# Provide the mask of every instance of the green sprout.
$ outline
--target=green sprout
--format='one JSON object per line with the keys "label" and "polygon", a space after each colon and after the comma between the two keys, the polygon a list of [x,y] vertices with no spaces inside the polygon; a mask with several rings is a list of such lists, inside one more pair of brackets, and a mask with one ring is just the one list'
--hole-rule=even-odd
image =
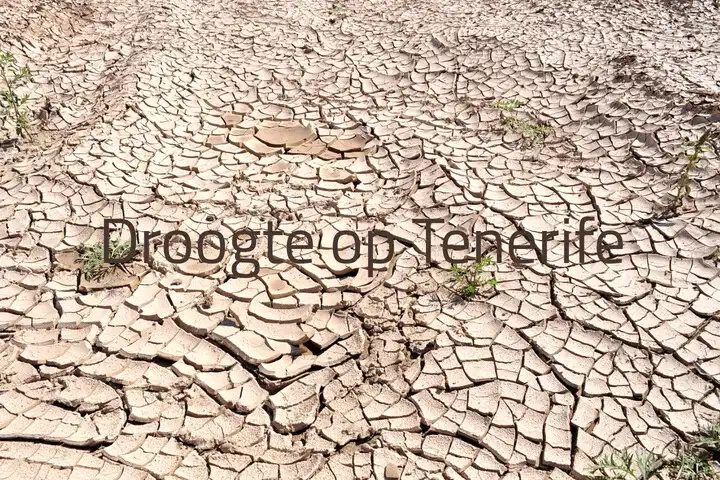
{"label": "green sprout", "polygon": [[[83,274],[87,280],[98,280],[112,271],[118,268],[122,268],[122,264],[113,264],[105,263],[104,258],[104,247],[102,242],[85,248],[81,256],[81,260],[83,264]],[[129,254],[131,250],[131,242],[125,241],[116,238],[109,241],[109,258],[115,259],[119,259],[123,258]]]}
{"label": "green sprout", "polygon": [[677,191],[671,205],[672,211],[677,211],[682,204],[685,198],[691,194],[691,176],[703,154],[711,150],[709,143],[714,136],[714,132],[707,130],[703,134],[698,140],[687,142],[685,151],[679,156],[688,160],[680,173],[680,176],[677,182]]}
{"label": "green sprout", "polygon": [[517,99],[503,99],[493,102],[492,105],[494,108],[498,108],[509,112],[525,104],[525,102],[521,100]]}
{"label": "green sprout", "polygon": [[595,466],[591,468],[594,480],[648,480],[656,478],[674,480],[720,480],[712,457],[720,444],[720,422],[716,421],[702,429],[690,442],[680,445],[675,456],[671,458],[663,458],[656,454],[648,452],[640,452],[634,453],[627,451],[613,452],[597,460]]}
{"label": "green sprout", "polygon": [[501,119],[501,124],[505,127],[521,135],[524,146],[533,146],[541,144],[552,131],[550,126],[530,120],[522,118],[516,115],[503,115]]}
{"label": "green sprout", "polygon": [[692,445],[705,448],[715,449],[717,450],[720,446],[720,423],[716,422],[715,423],[711,423],[702,428],[696,437],[692,440]]}
{"label": "green sprout", "polygon": [[661,457],[653,453],[648,452],[635,454],[626,450],[627,451],[614,452],[599,459],[593,469],[596,479],[615,480],[648,480],[656,476],[663,465],[663,461]]}
{"label": "green sprout", "polygon": [[465,267],[461,267],[457,265],[452,265],[450,270],[454,280],[457,294],[464,299],[468,300],[476,296],[480,291],[481,287],[488,285],[495,288],[498,282],[492,274],[488,277],[484,269],[493,263],[492,256],[484,256],[481,261]]}
{"label": "green sprout", "polygon": [[0,53],[0,77],[2,80],[4,89],[0,89],[0,118],[10,117],[13,121],[15,126],[16,135],[21,136],[25,134],[29,135],[29,128],[30,122],[29,111],[27,106],[28,96],[27,94],[20,96],[17,93],[17,89],[25,85],[31,78],[29,70],[27,66],[20,68],[17,64],[16,60],[12,54],[8,53]]}
{"label": "green sprout", "polygon": [[678,480],[713,480],[717,478],[717,473],[711,463],[712,459],[708,451],[694,449],[681,452],[678,456],[671,461],[667,463],[667,471],[670,478]]}

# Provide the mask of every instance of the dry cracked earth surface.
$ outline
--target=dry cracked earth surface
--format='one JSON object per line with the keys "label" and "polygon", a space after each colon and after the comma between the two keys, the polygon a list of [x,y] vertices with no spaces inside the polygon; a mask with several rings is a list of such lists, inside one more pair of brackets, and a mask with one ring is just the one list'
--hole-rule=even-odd
{"label": "dry cracked earth surface", "polygon": [[[503,1],[431,0],[426,2],[121,0],[3,0],[0,4],[0,47],[31,67],[32,139],[5,143],[0,153],[0,478],[77,479],[411,479],[556,480],[587,476],[594,461],[617,448],[670,452],[720,414],[720,159],[708,150],[691,173],[691,192],[672,208],[687,161],[684,142],[696,139],[720,120],[719,8],[711,1]],[[79,251],[101,241],[105,218],[126,218],[141,231],[187,231],[194,243],[204,231],[263,230],[269,220],[282,232],[309,231],[316,247],[294,260],[286,256],[284,236],[276,236],[272,261],[263,235],[252,253],[261,265],[256,278],[233,277],[231,254],[217,264],[202,264],[195,249],[187,263],[171,264],[156,244],[149,255],[96,281],[85,278]],[[521,265],[504,258],[486,269],[497,281],[466,302],[454,293],[450,268],[440,249],[445,233],[498,230],[505,244],[514,232],[573,231],[568,262],[559,236],[548,243],[547,259],[525,250],[534,263]],[[372,230],[391,234],[395,258],[368,273],[366,245],[356,262],[343,265],[332,256],[332,237],[340,230],[358,231],[365,245]],[[599,232],[613,230],[624,239],[615,264],[601,262],[594,250]],[[579,262],[577,231],[581,217],[590,217],[586,260]],[[424,229],[412,219],[433,219],[432,265],[426,264]],[[374,248],[378,257],[388,254],[390,240],[381,237]],[[512,99],[524,103],[510,112],[495,102]],[[352,257],[352,242],[340,242],[344,257]],[[494,251],[485,241],[472,250]]]}

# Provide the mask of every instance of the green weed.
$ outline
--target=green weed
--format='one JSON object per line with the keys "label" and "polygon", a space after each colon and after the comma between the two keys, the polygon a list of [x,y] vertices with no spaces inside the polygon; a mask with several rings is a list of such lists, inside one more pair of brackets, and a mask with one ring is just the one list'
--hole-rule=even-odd
{"label": "green weed", "polygon": [[552,132],[552,128],[548,125],[543,124],[514,115],[503,115],[501,119],[501,124],[508,129],[513,131],[521,135],[523,140],[523,145],[528,147],[538,145],[544,142],[545,138]]}
{"label": "green weed", "polygon": [[0,87],[0,98],[0,118],[5,118],[10,117],[15,125],[16,135],[20,136],[25,135],[29,135],[29,127],[30,123],[29,110],[27,106],[28,95],[18,96],[17,89],[27,84],[31,77],[30,72],[27,66],[20,68],[17,64],[16,60],[12,54],[8,53],[0,53],[0,77],[4,83]]}
{"label": "green weed", "polygon": [[653,479],[686,480],[720,480],[712,455],[713,451],[717,454],[717,449],[720,444],[720,422],[714,422],[706,427],[693,439],[688,443],[680,445],[674,457],[665,459],[656,454],[647,452],[638,452],[634,453],[628,451],[614,452],[599,459],[591,470],[594,480],[648,480]]}
{"label": "green weed", "polygon": [[688,160],[680,173],[680,176],[677,182],[677,191],[670,207],[673,211],[677,211],[682,204],[685,198],[691,194],[691,176],[703,154],[711,150],[710,142],[716,134],[710,130],[706,130],[698,140],[687,142],[685,151],[679,156]]}
{"label": "green weed", "polygon": [[494,262],[491,256],[484,256],[481,261],[465,267],[461,267],[457,265],[452,265],[451,270],[454,280],[456,293],[465,300],[469,300],[477,295],[482,287],[486,285],[490,285],[494,288],[497,284],[497,280],[492,275],[488,276],[484,269]]}
{"label": "green weed", "polygon": [[628,451],[614,452],[601,458],[593,469],[596,479],[615,480],[648,480],[656,476],[663,465],[663,461],[658,455],[651,453],[639,453],[635,454]]}
{"label": "green weed", "polygon": [[693,439],[692,444],[695,446],[713,449],[717,449],[720,448],[720,423],[711,423],[701,429],[698,435]]}
{"label": "green weed", "polygon": [[508,112],[513,110],[525,104],[522,100],[516,99],[503,99],[492,103],[493,108],[498,108]]}
{"label": "green weed", "polygon": [[666,469],[669,477],[675,480],[715,480],[717,477],[717,473],[711,463],[712,459],[708,451],[695,449],[681,452],[675,459],[667,463]]}
{"label": "green weed", "polygon": [[[83,274],[87,280],[98,280],[112,271],[118,268],[122,268],[120,264],[113,264],[105,263],[104,258],[104,247],[102,242],[85,248],[81,256],[81,260],[83,264]],[[124,241],[116,238],[109,241],[109,258],[118,259],[125,257],[131,250],[131,243],[128,241]]]}

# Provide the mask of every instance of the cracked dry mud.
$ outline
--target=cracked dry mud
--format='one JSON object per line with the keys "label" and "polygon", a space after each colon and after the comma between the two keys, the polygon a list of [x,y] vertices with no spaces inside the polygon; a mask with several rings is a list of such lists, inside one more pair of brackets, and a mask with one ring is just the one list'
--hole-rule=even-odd
{"label": "cracked dry mud", "polygon": [[[710,151],[693,172],[692,192],[677,212],[667,213],[685,160],[678,156],[686,139],[696,139],[720,119],[717,105],[720,76],[718,10],[712,1],[552,2],[436,0],[417,2],[118,0],[55,1],[21,0],[0,2],[0,47],[31,66],[30,104],[35,113],[34,139],[3,147],[0,160],[0,478],[104,479],[445,478],[526,480],[586,475],[592,462],[613,449],[671,450],[720,414],[720,267],[720,160]],[[101,242],[103,219],[125,217],[143,231],[186,230],[194,239],[206,230],[262,229],[272,219],[283,232],[312,231],[316,247],[303,264],[261,256],[258,278],[231,278],[231,256],[217,266],[191,261],[172,266],[158,249],[150,260],[95,283],[80,277],[77,248]],[[599,229],[619,231],[624,241],[619,264],[604,264],[593,254],[581,265],[574,234],[570,262],[563,262],[561,242],[552,241],[545,261],[516,266],[506,259],[491,267],[498,284],[467,303],[447,289],[452,277],[439,249],[442,236],[452,229],[500,231],[505,242],[516,231],[574,230],[585,215],[593,218],[587,250],[593,252]],[[339,230],[387,231],[395,237],[395,259],[369,276],[363,258],[348,266],[333,260],[330,238]],[[550,133],[538,143],[503,125],[498,99],[525,99],[513,115],[549,126]],[[435,264],[426,266],[424,230],[412,219],[441,219],[432,239]],[[255,252],[268,250],[261,236]]]}

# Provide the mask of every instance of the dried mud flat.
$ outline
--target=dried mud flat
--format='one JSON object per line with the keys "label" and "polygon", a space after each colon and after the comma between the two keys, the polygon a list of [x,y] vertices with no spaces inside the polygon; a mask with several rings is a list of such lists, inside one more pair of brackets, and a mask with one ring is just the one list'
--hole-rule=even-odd
{"label": "dried mud flat", "polygon": [[[11,51],[34,72],[30,101],[36,117],[33,140],[0,150],[0,478],[102,479],[421,478],[529,480],[586,476],[593,461],[615,448],[671,449],[720,415],[720,275],[720,160],[710,151],[694,171],[691,193],[677,212],[666,213],[686,160],[678,156],[686,139],[696,138],[718,121],[720,14],[714,2],[550,2],[434,0],[426,2],[100,0],[87,2],[6,0],[0,4],[0,50]],[[262,257],[260,276],[250,279],[230,278],[230,259],[217,267],[193,261],[175,267],[156,252],[149,264],[95,283],[81,279],[76,249],[101,241],[103,218],[130,218],[141,230],[230,231],[275,221],[283,231],[310,230],[320,246],[304,264]],[[553,243],[546,261],[520,267],[505,261],[492,267],[498,286],[467,302],[451,293],[447,261],[425,265],[423,230],[412,219],[442,219],[432,243],[452,229],[500,231],[506,241],[518,228],[538,233],[568,224],[574,232],[583,216],[593,217],[595,227],[619,232],[625,241],[619,264],[577,260],[575,243],[569,264],[563,262],[561,244]],[[334,262],[327,239],[337,230],[367,231],[384,229],[397,239],[395,260],[370,277],[362,267]],[[516,98],[528,100],[515,114],[550,126],[547,137],[536,143],[502,126],[503,114],[492,102]]]}

